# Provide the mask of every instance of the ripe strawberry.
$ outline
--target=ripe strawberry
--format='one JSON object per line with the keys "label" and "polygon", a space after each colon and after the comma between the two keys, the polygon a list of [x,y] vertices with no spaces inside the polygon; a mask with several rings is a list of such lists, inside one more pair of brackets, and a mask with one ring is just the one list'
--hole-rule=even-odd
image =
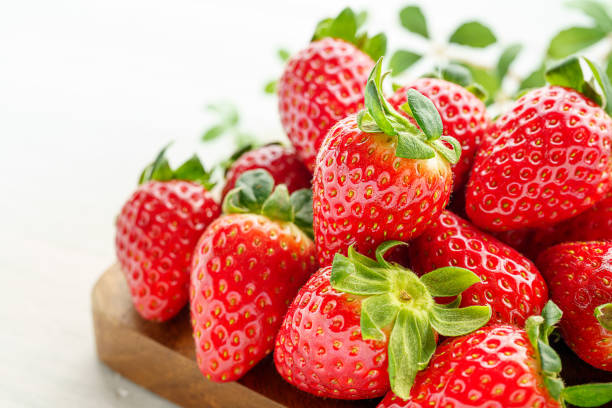
{"label": "ripe strawberry", "polygon": [[[509,111],[497,120],[498,137],[486,140],[477,154],[466,192],[466,210],[469,217],[477,226],[494,231],[498,231],[550,225],[577,215],[601,200],[612,185],[612,161],[610,157],[612,141],[612,120],[604,110],[578,91],[560,86],[553,85],[531,91],[519,99]],[[549,82],[565,85],[557,68],[553,68],[548,74]],[[586,93],[585,86],[577,88]]]}
{"label": "ripe strawberry", "polygon": [[530,261],[508,246],[471,225],[466,221],[448,211],[444,211],[438,219],[431,222],[430,227],[410,245],[411,266],[418,275],[431,270],[447,266],[455,266],[469,269],[480,278],[481,282],[474,285],[464,292],[461,301],[461,306],[489,304],[492,308],[492,323],[507,323],[522,327],[529,316],[540,313],[548,298],[546,284],[537,269]]}
{"label": "ripe strawberry", "polygon": [[389,99],[389,103],[396,109],[401,111],[401,106],[407,102],[407,89],[414,89],[426,96],[433,102],[442,119],[444,135],[451,136],[458,140],[462,146],[461,160],[452,166],[454,177],[453,190],[457,191],[465,184],[476,150],[480,145],[490,124],[484,103],[475,95],[462,86],[442,79],[432,78],[419,78],[406,87],[399,88]]}
{"label": "ripe strawberry", "polygon": [[275,336],[289,303],[300,287],[316,269],[315,247],[307,232],[311,233],[312,205],[310,190],[298,190],[290,196],[285,185],[274,186],[273,178],[265,170],[257,169],[245,173],[237,180],[236,188],[226,195],[223,208],[225,213],[207,228],[196,247],[191,278],[191,318],[198,366],[205,377],[211,380],[221,382],[237,380],[272,350]]}
{"label": "ripe strawberry", "polygon": [[306,48],[290,58],[278,83],[279,111],[283,127],[298,154],[311,172],[314,168],[317,152],[328,130],[339,120],[350,114],[355,113],[363,107],[363,93],[369,73],[374,65],[374,60],[385,53],[386,37],[380,34],[370,38],[357,33],[358,26],[356,17],[351,9],[344,9],[336,19],[323,20],[318,26],[312,41]]}
{"label": "ripe strawberry", "polygon": [[175,171],[171,170],[164,156],[165,148],[158,156],[154,163],[146,168],[140,180],[140,185],[124,205],[116,221],[116,254],[127,281],[136,311],[145,319],[159,322],[168,320],[178,313],[187,302],[191,256],[198,239],[207,225],[219,215],[220,207],[204,186],[207,176],[198,158],[194,156]]}
{"label": "ripe strawberry", "polygon": [[[372,73],[366,89],[365,100],[368,111],[363,111],[357,116],[352,115],[340,121],[330,131],[319,153],[313,182],[314,198],[314,230],[320,264],[324,266],[330,264],[335,253],[344,253],[351,244],[356,250],[366,255],[372,255],[376,247],[384,241],[392,239],[406,241],[421,234],[430,220],[437,217],[448,202],[452,184],[451,162],[459,161],[461,148],[456,139],[442,135],[442,121],[432,102],[413,89],[408,90],[408,104],[420,129],[388,104],[381,94],[382,82],[380,59]],[[451,144],[452,150],[443,142]]]}
{"label": "ripe strawberry", "polygon": [[[591,242],[566,243],[554,246],[541,253],[537,262],[544,276],[549,284],[551,297],[559,306],[564,314],[560,324],[563,337],[567,344],[581,359],[594,366],[612,372],[612,242]],[[596,318],[596,310],[600,310],[602,317]]]}
{"label": "ripe strawberry", "polygon": [[290,194],[298,189],[311,188],[311,174],[299,159],[294,151],[278,144],[269,144],[246,152],[239,156],[230,166],[226,174],[226,183],[223,190],[223,196],[233,189],[237,180],[244,172],[260,168],[265,170],[273,177],[275,184],[285,184]]}
{"label": "ripe strawberry", "polygon": [[428,368],[418,374],[409,397],[403,399],[390,391],[377,408],[474,407],[518,407],[561,408],[567,402],[577,406],[593,407],[602,405],[612,400],[612,383],[596,383],[566,387],[559,377],[561,362],[558,355],[548,344],[548,338],[561,316],[561,311],[550,301],[543,310],[543,315],[529,317],[525,331],[515,326],[495,324],[482,328],[469,335],[447,340],[440,345],[432,358]]}
{"label": "ripe strawberry", "polygon": [[533,233],[532,241],[539,244],[545,248],[561,242],[592,241],[612,241],[612,191],[610,191],[605,198],[586,211],[566,221],[547,228],[540,229],[536,229]]}
{"label": "ripe strawberry", "polygon": [[433,295],[455,295],[479,280],[474,274],[462,268],[442,268],[424,275],[420,279],[409,270],[384,259],[384,253],[401,242],[390,241],[381,245],[376,252],[377,262],[349,248],[348,258],[337,253],[332,267],[323,267],[304,285],[289,308],[277,337],[274,355],[276,367],[281,376],[301,390],[321,396],[342,399],[361,399],[381,396],[391,387],[396,393],[407,396],[417,371],[425,367],[435,349],[437,333],[447,336],[461,335],[476,329],[489,320],[491,312],[489,306],[473,306],[459,310],[455,304],[441,305],[434,303]]}

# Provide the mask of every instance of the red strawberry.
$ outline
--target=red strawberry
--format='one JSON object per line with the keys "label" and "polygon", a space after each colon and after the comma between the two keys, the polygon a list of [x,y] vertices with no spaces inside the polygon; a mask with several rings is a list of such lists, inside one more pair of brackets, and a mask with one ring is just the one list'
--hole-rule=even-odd
{"label": "red strawberry", "polygon": [[339,120],[350,114],[355,113],[363,107],[363,93],[367,79],[376,59],[385,52],[386,38],[382,34],[369,38],[357,33],[356,17],[350,9],[344,9],[336,19],[328,19],[321,22],[309,46],[292,57],[288,62],[278,84],[279,111],[283,127],[298,154],[311,172],[314,168],[317,152],[328,130]]}
{"label": "red strawberry", "polygon": [[225,197],[224,214],[207,228],[196,247],[191,278],[191,315],[198,367],[206,378],[221,382],[237,380],[272,350],[276,333],[289,304],[301,286],[316,269],[314,244],[305,231],[311,232],[311,190],[298,190],[289,196],[286,186],[280,184],[273,190],[274,182],[269,173],[260,169],[246,172],[238,179],[236,188]]}
{"label": "red strawberry", "polygon": [[278,144],[270,144],[246,152],[241,155],[232,163],[227,172],[226,177],[226,183],[223,190],[224,197],[230,190],[234,188],[236,181],[244,172],[260,168],[266,170],[273,178],[276,184],[285,184],[290,193],[300,189],[311,187],[311,174],[299,159],[294,151]]}
{"label": "red strawberry", "polygon": [[[350,116],[340,121],[330,131],[319,153],[313,182],[314,198],[314,229],[320,264],[324,266],[330,264],[335,253],[345,253],[349,245],[355,245],[356,250],[367,255],[372,255],[376,247],[384,241],[392,239],[406,241],[422,233],[431,219],[435,219],[447,204],[452,186],[452,175],[450,163],[458,161],[461,149],[457,140],[442,135],[442,121],[432,102],[413,89],[408,91],[409,104],[415,121],[419,123],[421,130],[387,104],[381,93],[382,77],[379,60],[367,85],[365,100],[368,111],[363,111],[357,116]],[[449,149],[444,142],[452,143],[453,149]]]}
{"label": "red strawberry", "polygon": [[[593,242],[564,243],[550,248],[538,256],[538,266],[549,284],[551,297],[563,311],[563,317],[560,326],[564,340],[581,359],[594,366],[603,370],[612,371],[612,303],[612,246],[612,242]],[[596,309],[604,313],[601,322],[595,316]]]}
{"label": "red strawberry", "polygon": [[[601,200],[612,185],[612,161],[610,157],[612,141],[612,120],[605,111],[590,99],[575,90],[558,86],[548,86],[530,92],[519,99],[509,111],[497,120],[498,137],[489,139],[478,152],[466,191],[466,210],[468,215],[477,226],[494,231],[517,229],[550,225],[577,215]],[[560,83],[557,70],[553,69],[548,75],[552,83]]]}
{"label": "red strawberry", "polygon": [[509,323],[522,327],[529,316],[540,313],[548,298],[546,284],[537,269],[530,261],[508,246],[489,235],[479,230],[451,212],[445,211],[437,220],[433,221],[428,229],[410,245],[411,264],[417,274],[447,266],[456,266],[469,269],[481,278],[481,283],[475,284],[464,292],[461,301],[461,306],[489,304],[492,308],[492,323]]}
{"label": "red strawberry", "polygon": [[612,190],[607,195],[605,199],[596,204],[588,210],[571,219],[547,228],[534,230],[533,234],[532,241],[546,247],[562,242],[581,241],[612,241]]}
{"label": "red strawberry", "polygon": [[543,316],[531,316],[525,330],[509,325],[490,325],[466,336],[447,340],[439,346],[427,369],[418,374],[409,397],[404,400],[390,392],[377,408],[418,408],[441,407],[470,408],[491,407],[517,407],[562,408],[566,402],[574,405],[595,407],[612,400],[612,384],[593,384],[565,387],[559,376],[561,365],[559,357],[548,344],[548,337],[561,313],[551,301],[546,307]]}
{"label": "red strawberry", "polygon": [[349,249],[347,258],[337,253],[332,267],[322,268],[304,285],[289,308],[277,337],[274,355],[277,370],[286,380],[302,390],[319,396],[343,399],[361,399],[382,396],[390,387],[399,394],[407,396],[417,371],[425,367],[435,348],[437,333],[454,336],[472,331],[486,323],[490,317],[490,308],[481,306],[458,309],[455,305],[439,305],[434,302],[432,295],[455,295],[479,280],[474,274],[462,268],[445,268],[434,271],[419,278],[410,271],[384,259],[385,252],[401,242],[390,241],[377,248],[375,261]]}
{"label": "red strawberry", "polygon": [[401,106],[407,102],[407,89],[414,89],[431,99],[441,116],[445,135],[452,136],[460,142],[462,146],[461,160],[453,166],[454,182],[452,190],[456,191],[465,184],[476,150],[480,145],[490,124],[484,103],[475,95],[460,85],[442,79],[432,78],[419,78],[406,87],[399,88],[389,99],[390,105],[401,111]]}
{"label": "red strawberry", "polygon": [[116,254],[127,280],[135,308],[143,318],[154,321],[165,321],[177,314],[188,301],[188,292],[191,256],[198,239],[207,225],[219,215],[221,208],[202,184],[207,177],[199,160],[195,156],[175,171],[171,170],[164,156],[165,148],[152,165],[146,169],[140,180],[141,184],[124,205],[116,221]]}

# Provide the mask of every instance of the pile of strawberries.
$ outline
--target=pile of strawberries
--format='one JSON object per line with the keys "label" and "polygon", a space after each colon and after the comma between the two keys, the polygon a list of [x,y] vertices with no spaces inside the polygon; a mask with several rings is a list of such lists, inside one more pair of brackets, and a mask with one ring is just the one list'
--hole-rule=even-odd
{"label": "pile of strawberries", "polygon": [[548,340],[558,322],[563,340],[580,358],[600,370],[612,372],[612,128],[609,100],[610,82],[600,68],[584,57],[570,57],[547,70],[548,85],[525,93],[494,121],[481,100],[470,90],[442,78],[426,77],[397,87],[393,94],[384,93],[382,62],[387,40],[381,34],[371,37],[358,32],[355,14],[348,8],[337,17],[320,22],[311,43],[289,60],[278,85],[280,118],[293,148],[275,144],[258,147],[239,156],[227,171],[221,206],[210,192],[210,177],[196,156],[172,170],[163,152],[142,173],[140,184],[117,218],[116,252],[130,288],[136,310],[146,319],[161,322],[173,318],[189,301],[198,367],[209,381],[236,381],[271,352],[279,375],[301,390],[327,398],[364,399],[384,397],[378,407],[526,407],[599,406],[612,400],[612,383],[564,387],[560,359]]}

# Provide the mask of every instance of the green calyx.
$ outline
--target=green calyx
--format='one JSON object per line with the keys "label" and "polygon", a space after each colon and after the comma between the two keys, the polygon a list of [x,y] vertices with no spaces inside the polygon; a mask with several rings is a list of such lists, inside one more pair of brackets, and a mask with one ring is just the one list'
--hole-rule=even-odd
{"label": "green calyx", "polygon": [[597,307],[594,312],[595,317],[603,328],[609,331],[612,331],[612,303],[606,303],[608,304],[603,304]]}
{"label": "green calyx", "polygon": [[313,220],[312,203],[312,191],[308,189],[297,190],[290,195],[285,184],[274,185],[274,180],[268,172],[262,169],[257,169],[243,173],[236,182],[235,188],[228,192],[223,203],[223,210],[225,214],[236,213],[250,213],[263,215],[271,219],[293,223],[306,233],[312,237],[313,233],[312,224]]}
{"label": "green calyx", "polygon": [[389,332],[388,351],[388,369],[391,387],[394,393],[404,399],[408,397],[417,372],[427,367],[428,363],[436,348],[435,333],[447,336],[455,336],[467,334],[479,328],[488,322],[491,316],[490,306],[473,306],[458,308],[460,299],[446,305],[438,304],[434,301],[434,297],[443,296],[458,296],[466,289],[481,280],[474,273],[464,268],[452,267],[441,268],[419,277],[409,270],[395,263],[388,262],[383,256],[389,249],[405,243],[397,241],[389,241],[380,245],[376,251],[376,261],[358,253],[351,246],[346,257],[337,253],[333,261],[330,282],[334,290],[364,297],[361,306],[360,328],[363,339],[383,341]]}
{"label": "green calyx", "polygon": [[206,171],[197,155],[195,154],[176,169],[171,168],[165,154],[170,145],[169,143],[160,151],[154,161],[147,166],[140,175],[139,184],[143,184],[149,181],[161,181],[180,180],[191,181],[203,185],[207,190],[211,190],[215,185],[211,180],[211,174]]}
{"label": "green calyx", "polygon": [[352,9],[347,7],[335,18],[328,18],[323,20],[318,23],[311,41],[316,41],[325,38],[338,38],[353,44],[370,56],[373,60],[377,60],[386,53],[387,41],[385,34],[381,33],[369,37],[366,32],[359,32],[368,15],[364,12],[356,14]]}
{"label": "green calyx", "polygon": [[582,56],[572,56],[554,64],[545,73],[545,77],[548,83],[552,85],[556,85],[574,89],[595,102],[599,105],[610,115],[612,115],[612,86],[606,72],[596,63]]}
{"label": "green calyx", "polygon": [[556,351],[549,345],[548,339],[562,316],[562,312],[554,302],[548,301],[543,310],[541,316],[532,316],[527,319],[525,329],[538,359],[545,384],[551,396],[565,406],[566,402],[579,407],[598,407],[612,400],[612,383],[595,383],[566,387],[560,377],[562,367],[560,358]]}
{"label": "green calyx", "polygon": [[481,100],[484,101],[488,99],[487,91],[478,83],[474,81],[471,72],[465,67],[458,64],[450,63],[444,66],[438,66],[431,72],[423,76],[425,77],[443,79],[443,80],[454,83],[465,88]]}
{"label": "green calyx", "polygon": [[382,62],[382,56],[370,74],[365,91],[364,100],[366,108],[357,114],[357,122],[360,130],[366,133],[384,133],[388,135],[397,137],[396,156],[409,159],[432,159],[438,154],[452,164],[459,162],[461,151],[461,144],[452,137],[442,135],[443,125],[439,113],[433,103],[418,91],[410,88],[407,92],[407,101],[401,108],[417,122],[418,126],[413,125],[410,120],[394,109],[384,98],[382,90],[382,83],[384,78],[389,72],[383,74],[381,70]]}

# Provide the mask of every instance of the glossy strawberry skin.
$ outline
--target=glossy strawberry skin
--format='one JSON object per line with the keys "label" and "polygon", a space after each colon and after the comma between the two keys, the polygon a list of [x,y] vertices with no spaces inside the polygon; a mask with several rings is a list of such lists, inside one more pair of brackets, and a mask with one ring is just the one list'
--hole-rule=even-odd
{"label": "glossy strawberry skin", "polygon": [[461,160],[453,166],[453,173],[454,177],[453,190],[457,191],[465,184],[476,150],[480,145],[490,124],[484,103],[466,89],[456,84],[441,79],[429,78],[421,78],[412,82],[409,86],[398,89],[389,99],[389,103],[400,112],[404,111],[399,107],[407,101],[407,90],[411,88],[416,90],[430,99],[434,104],[440,114],[444,128],[443,135],[452,136],[460,142],[462,147]]}
{"label": "glossy strawberry skin", "polygon": [[311,43],[288,61],[284,72],[278,83],[279,111],[283,127],[298,154],[310,171],[314,169],[317,152],[328,130],[339,120],[363,108],[363,94],[369,74],[375,62],[366,54],[353,45],[340,39],[325,38]]}
{"label": "glossy strawberry skin", "polygon": [[250,214],[233,214],[220,217],[207,228],[198,243],[194,254],[191,281],[191,314],[198,366],[205,377],[215,382],[236,381],[274,348],[274,338],[289,304],[301,286],[316,269],[315,250],[313,241],[292,224],[273,221],[263,216]]}
{"label": "glossy strawberry skin", "polygon": [[273,178],[276,184],[285,184],[290,193],[303,188],[311,188],[311,173],[298,158],[296,153],[292,150],[277,144],[271,144],[254,149],[243,154],[231,165],[226,175],[226,183],[223,190],[223,196],[232,189],[233,189],[237,180],[244,172],[260,168],[268,171]]}
{"label": "glossy strawberry skin", "polygon": [[580,241],[612,241],[612,191],[610,191],[604,200],[600,201],[588,210],[566,221],[547,228],[538,229],[533,232],[532,241],[545,248],[554,244],[563,242]]}
{"label": "glossy strawberry skin", "polygon": [[197,241],[204,230],[220,213],[220,207],[202,185],[186,181],[175,180],[166,182],[152,181],[141,185],[124,205],[116,221],[116,254],[127,280],[135,308],[144,319],[155,321],[166,321],[178,313],[189,299],[189,280],[191,265],[191,257]]}
{"label": "glossy strawberry skin", "polygon": [[540,313],[548,298],[547,288],[544,280],[533,263],[508,246],[471,225],[466,221],[448,211],[444,211],[438,219],[431,222],[430,227],[410,245],[410,256],[415,273],[422,274],[444,266],[455,266],[467,268],[479,276],[482,282],[475,284],[463,292],[461,306],[490,304],[492,309],[492,317],[490,323],[501,323],[512,324],[522,327],[529,316]]}
{"label": "glossy strawberry skin", "polygon": [[447,204],[452,186],[452,174],[449,163],[437,156],[428,160],[414,160],[395,157],[396,138],[380,133],[363,133],[357,127],[355,116],[348,116],[332,128],[319,153],[313,181],[313,198],[314,228],[320,266],[331,265],[334,254],[338,252],[345,254],[350,245],[354,243],[356,251],[372,256],[376,247],[383,242],[389,240],[407,241],[423,232],[430,220],[436,218]]}
{"label": "glossy strawberry skin", "polygon": [[603,198],[611,185],[612,163],[610,152],[612,141],[612,119],[598,106],[574,90],[555,86],[549,86],[532,91],[521,97],[507,113],[497,120],[498,137],[490,137],[481,147],[477,154],[466,191],[466,211],[471,220],[479,227],[494,231],[546,226],[563,221],[584,211]]}
{"label": "glossy strawberry skin", "polygon": [[284,379],[303,391],[323,397],[342,399],[363,399],[381,396],[390,389],[387,368],[387,342],[362,339],[360,325],[361,302],[357,297],[335,291],[330,284],[331,267],[324,267],[314,274],[302,288],[291,304],[276,338],[274,359],[277,370]]}
{"label": "glossy strawberry skin", "polygon": [[419,408],[442,407],[464,408],[515,407],[561,408],[561,404],[552,398],[545,386],[539,371],[535,352],[524,330],[508,325],[491,325],[464,336],[446,340],[438,347],[427,369],[418,373],[409,400],[405,401],[389,392],[377,408]]}
{"label": "glossy strawberry skin", "polygon": [[579,357],[588,363],[603,370],[612,371],[612,333],[601,326],[594,316],[594,309],[601,304],[612,302],[612,243],[591,241],[559,244],[544,251],[538,258],[538,265],[549,284],[551,299],[564,311],[560,324],[561,332],[565,341]]}

